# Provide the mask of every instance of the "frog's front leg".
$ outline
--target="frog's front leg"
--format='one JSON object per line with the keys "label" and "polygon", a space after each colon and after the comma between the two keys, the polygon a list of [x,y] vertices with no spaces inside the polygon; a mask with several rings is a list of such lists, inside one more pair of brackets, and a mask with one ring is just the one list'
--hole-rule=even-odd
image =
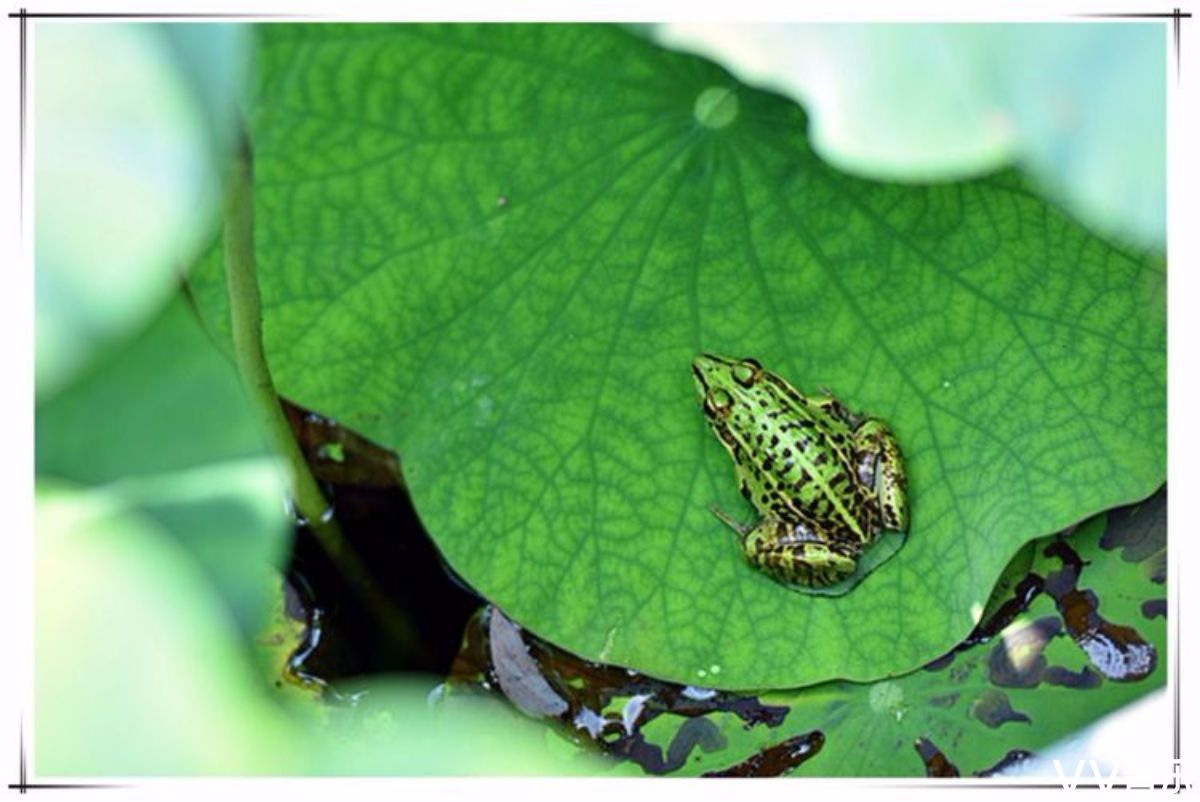
{"label": "frog's front leg", "polygon": [[735,531],[743,541],[748,533],[757,528],[755,524],[746,524],[739,522],[715,504],[708,509],[720,520]]}
{"label": "frog's front leg", "polygon": [[907,531],[908,523],[907,479],[903,458],[895,436],[883,421],[868,417],[854,431],[856,465],[860,479],[866,486],[874,488],[880,509],[882,527],[888,530]]}

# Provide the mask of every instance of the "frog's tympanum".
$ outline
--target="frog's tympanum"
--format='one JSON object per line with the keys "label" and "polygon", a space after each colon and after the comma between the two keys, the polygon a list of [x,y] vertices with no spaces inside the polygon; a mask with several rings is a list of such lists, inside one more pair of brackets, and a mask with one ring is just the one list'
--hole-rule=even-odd
{"label": "frog's tympanum", "polygon": [[755,524],[741,524],[716,507],[713,512],[738,533],[747,560],[782,582],[817,587],[833,584],[853,573],[861,552],[883,531],[907,531],[908,517],[904,463],[895,437],[883,421],[851,413],[828,391],[815,398],[808,397],[752,359],[735,360],[703,353],[693,360],[692,369],[709,425],[731,455],[742,495],[753,504],[761,517]]}

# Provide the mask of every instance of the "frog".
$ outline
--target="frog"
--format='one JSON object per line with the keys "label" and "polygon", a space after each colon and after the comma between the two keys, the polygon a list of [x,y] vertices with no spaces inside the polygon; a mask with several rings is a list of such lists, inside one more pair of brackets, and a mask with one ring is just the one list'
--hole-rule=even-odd
{"label": "frog", "polygon": [[714,505],[711,512],[737,533],[743,557],[751,564],[785,585],[822,588],[852,576],[864,550],[886,531],[907,532],[909,524],[907,477],[899,442],[886,421],[850,411],[831,391],[822,387],[819,394],[806,395],[753,358],[734,359],[703,352],[692,359],[692,372],[707,424],[732,458],[740,492],[760,516],[754,523],[742,523]]}

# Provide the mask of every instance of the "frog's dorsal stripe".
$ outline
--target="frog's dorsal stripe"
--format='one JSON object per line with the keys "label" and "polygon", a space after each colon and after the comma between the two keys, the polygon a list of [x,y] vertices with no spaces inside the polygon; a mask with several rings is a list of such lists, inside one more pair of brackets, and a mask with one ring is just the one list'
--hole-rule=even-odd
{"label": "frog's dorsal stripe", "polygon": [[[866,539],[857,515],[851,512],[843,502],[846,492],[854,483],[849,473],[853,468],[850,452],[849,427],[843,431],[835,432],[827,439],[838,457],[839,465],[835,468],[823,467],[811,457],[811,450],[797,447],[795,454],[789,454],[790,449],[785,449],[781,456],[790,459],[794,458],[796,466],[803,470],[795,485],[798,491],[806,480],[813,482],[826,502],[833,508],[839,521],[860,540]],[[787,382],[774,374],[764,371],[761,378],[769,385],[779,397],[779,408],[769,415],[774,419],[786,413],[792,422],[784,424],[780,431],[803,428],[805,420],[812,426],[812,412],[805,398]],[[798,517],[809,518],[802,509],[789,501],[788,507]],[[840,489],[834,486],[840,478],[845,486]],[[855,498],[860,498],[856,490],[849,490]],[[788,472],[785,461],[784,472]]]}

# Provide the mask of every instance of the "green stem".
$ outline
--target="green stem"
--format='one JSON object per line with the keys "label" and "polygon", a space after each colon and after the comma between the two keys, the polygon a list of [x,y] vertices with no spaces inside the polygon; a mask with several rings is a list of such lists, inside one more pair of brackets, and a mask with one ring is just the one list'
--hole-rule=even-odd
{"label": "green stem", "polygon": [[256,270],[253,197],[253,159],[249,141],[244,135],[228,181],[224,210],[224,256],[235,359],[242,380],[250,395],[251,405],[277,451],[285,460],[290,469],[294,505],[335,566],[359,594],[366,605],[382,621],[398,644],[412,655],[424,655],[425,650],[404,616],[379,588],[363,562],[349,546],[324,496],[310,470],[286,417],[269,370],[263,346],[261,300]]}

